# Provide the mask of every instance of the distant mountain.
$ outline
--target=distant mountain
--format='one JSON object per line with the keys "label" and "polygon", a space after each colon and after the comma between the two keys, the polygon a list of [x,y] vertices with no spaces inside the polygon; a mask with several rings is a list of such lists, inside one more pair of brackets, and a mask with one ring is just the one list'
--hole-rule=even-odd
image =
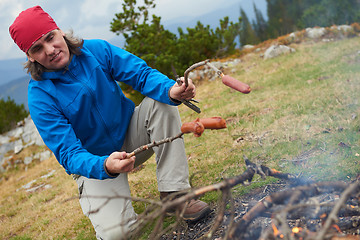
{"label": "distant mountain", "polygon": [[23,77],[27,75],[26,71],[23,69],[23,65],[26,61],[26,59],[25,58],[21,58],[19,59],[14,59],[0,60],[0,86],[4,84],[17,79],[21,77]]}
{"label": "distant mountain", "polygon": [[27,94],[27,89],[29,80],[29,76],[25,75],[2,85],[0,85],[0,98],[7,100],[8,96],[9,97],[14,100],[17,104],[24,104],[24,106],[28,111]]}
{"label": "distant mountain", "polygon": [[263,13],[264,19],[267,19],[267,5],[266,0],[254,0],[250,1],[246,0],[247,1],[238,1],[240,2],[229,6],[225,6],[214,11],[198,17],[190,19],[186,18],[177,18],[167,22],[162,22],[162,23],[166,29],[173,33],[178,33],[178,28],[180,27],[185,31],[187,27],[194,28],[199,20],[204,26],[209,25],[213,30],[220,26],[220,20],[227,16],[229,17],[230,21],[237,22],[240,15],[240,7],[243,9],[250,21],[255,20],[254,3],[257,8]]}

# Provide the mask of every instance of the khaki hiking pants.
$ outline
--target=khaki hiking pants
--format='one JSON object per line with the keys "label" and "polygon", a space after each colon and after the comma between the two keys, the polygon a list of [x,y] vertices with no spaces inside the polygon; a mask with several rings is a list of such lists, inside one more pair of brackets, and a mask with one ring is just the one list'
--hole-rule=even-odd
{"label": "khaki hiking pants", "polygon": [[[89,217],[95,229],[97,238],[106,240],[113,239],[126,239],[126,234],[129,230],[132,224],[135,223],[137,215],[132,207],[131,200],[117,197],[113,198],[109,201],[109,197],[120,196],[130,196],[130,192],[127,175],[126,173],[122,173],[117,178],[103,180],[91,179],[81,176],[76,180],[79,188],[80,198],[80,204],[85,215]],[[135,108],[122,150],[121,151],[131,152],[140,146],[147,144],[155,140],[159,140],[176,135],[180,132],[181,122],[177,107],[161,103],[153,100],[149,98],[145,98],[139,106]],[[189,188],[189,173],[183,138],[179,138],[170,143],[163,144],[136,155],[135,167],[147,161],[155,152],[157,166],[156,173],[158,185],[158,190],[162,192],[183,190]]]}

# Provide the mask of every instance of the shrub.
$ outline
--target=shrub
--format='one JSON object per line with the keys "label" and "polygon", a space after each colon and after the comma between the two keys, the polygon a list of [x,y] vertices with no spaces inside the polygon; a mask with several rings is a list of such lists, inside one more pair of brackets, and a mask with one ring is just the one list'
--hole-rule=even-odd
{"label": "shrub", "polygon": [[17,103],[9,97],[6,101],[4,99],[0,99],[0,134],[1,134],[10,130],[16,127],[17,122],[24,119],[29,114],[27,110],[25,108],[23,104],[19,105],[15,104]]}

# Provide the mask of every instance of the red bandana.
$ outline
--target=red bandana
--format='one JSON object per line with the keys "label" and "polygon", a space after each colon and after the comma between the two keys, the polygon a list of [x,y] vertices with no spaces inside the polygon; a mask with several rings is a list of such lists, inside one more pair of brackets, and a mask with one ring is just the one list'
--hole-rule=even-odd
{"label": "red bandana", "polygon": [[9,28],[10,35],[14,41],[19,47],[23,52],[27,53],[32,44],[42,37],[42,36],[51,31],[58,28],[55,22],[49,14],[44,11],[40,6],[36,6],[21,12],[14,22]]}

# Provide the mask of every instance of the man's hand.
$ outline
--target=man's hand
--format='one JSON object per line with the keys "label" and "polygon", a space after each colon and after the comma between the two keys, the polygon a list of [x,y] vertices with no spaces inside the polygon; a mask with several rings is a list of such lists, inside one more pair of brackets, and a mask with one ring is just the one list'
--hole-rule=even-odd
{"label": "man's hand", "polygon": [[135,156],[128,158],[127,157],[128,154],[125,152],[113,152],[108,158],[106,161],[105,166],[107,170],[110,174],[117,174],[127,172],[129,172],[134,169],[135,157]]}
{"label": "man's hand", "polygon": [[186,100],[190,100],[195,97],[196,91],[195,86],[190,78],[189,80],[188,78],[188,86],[186,87],[184,82],[184,78],[183,77],[181,78],[182,84],[175,83],[170,90],[169,94],[171,98],[172,98],[179,101]]}

